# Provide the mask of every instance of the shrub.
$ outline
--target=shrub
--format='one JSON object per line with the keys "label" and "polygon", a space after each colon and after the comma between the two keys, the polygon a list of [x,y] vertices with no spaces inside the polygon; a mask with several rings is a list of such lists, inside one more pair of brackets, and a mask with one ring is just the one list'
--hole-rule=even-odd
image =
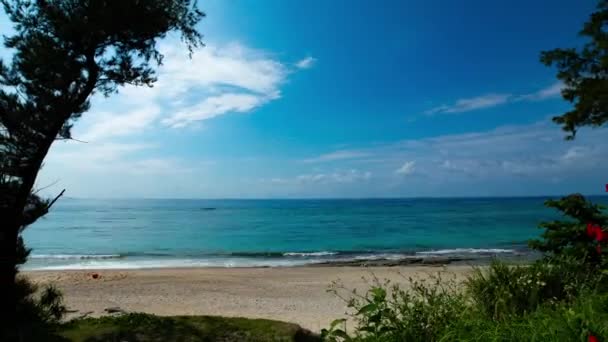
{"label": "shrub", "polygon": [[608,295],[588,292],[579,295],[574,302],[570,303],[563,302],[556,305],[542,305],[529,314],[500,321],[489,320],[482,316],[466,316],[450,325],[449,330],[442,336],[441,341],[501,341],[542,342],[587,341],[590,335],[598,337],[600,341],[608,341]]}
{"label": "shrub", "polygon": [[467,291],[476,307],[489,319],[502,320],[514,315],[522,315],[533,311],[540,305],[572,300],[582,291],[593,289],[602,284],[603,274],[599,272],[591,272],[575,258],[561,257],[542,260],[530,265],[511,266],[499,261],[493,261],[487,270],[476,268],[474,272],[465,283]]}
{"label": "shrub", "polygon": [[603,262],[602,254],[606,253],[607,249],[602,250],[600,245],[598,250],[598,244],[605,244],[605,242],[599,242],[587,233],[587,224],[592,223],[605,228],[608,221],[608,217],[602,212],[603,206],[594,204],[588,201],[581,194],[573,194],[557,200],[549,200],[545,202],[546,206],[559,210],[566,216],[570,217],[574,220],[544,222],[540,224],[540,228],[544,229],[540,240],[531,240],[529,244],[531,248],[539,251],[543,253],[545,257],[552,258],[559,256],[565,256],[576,259],[582,263],[592,266],[600,266]]}
{"label": "shrub", "polygon": [[353,292],[353,297],[349,301],[349,306],[355,310],[354,318],[357,325],[355,334],[351,336],[339,327],[345,324],[345,320],[335,320],[331,327],[322,331],[322,335],[326,341],[437,341],[452,322],[458,320],[460,315],[465,312],[467,304],[463,293],[456,291],[456,281],[443,281],[441,275],[431,277],[431,281],[409,279],[410,288],[403,289],[397,285],[383,284],[376,283],[365,295],[361,296]]}
{"label": "shrub", "polygon": [[0,331],[0,341],[53,341],[55,333],[66,311],[66,307],[62,304],[62,295],[54,286],[48,286],[40,289],[25,278],[19,277],[16,281],[17,296],[18,300],[15,320],[16,326],[6,327]]}

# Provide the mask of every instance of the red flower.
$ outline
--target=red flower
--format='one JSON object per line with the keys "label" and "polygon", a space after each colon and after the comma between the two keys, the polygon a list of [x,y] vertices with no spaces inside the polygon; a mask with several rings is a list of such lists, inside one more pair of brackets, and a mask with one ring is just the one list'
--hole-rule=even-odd
{"label": "red flower", "polygon": [[608,240],[608,234],[604,233],[602,229],[599,225],[595,225],[591,223],[588,223],[587,226],[586,232],[588,236],[600,242],[607,240]]}
{"label": "red flower", "polygon": [[599,342],[599,340],[596,336],[592,335],[589,335],[588,340],[588,342]]}
{"label": "red flower", "polygon": [[600,243],[608,240],[608,233],[605,233],[600,226],[592,223],[588,223],[587,226],[586,232],[589,237],[596,240],[599,244],[596,247],[598,254],[601,254],[601,247],[599,243]]}
{"label": "red flower", "polygon": [[596,233],[595,231],[596,236],[596,240],[600,242],[604,241],[608,237],[607,234],[604,233],[600,226],[596,226]]}
{"label": "red flower", "polygon": [[587,223],[587,227],[586,232],[589,237],[594,238],[595,236],[595,228],[592,223]]}

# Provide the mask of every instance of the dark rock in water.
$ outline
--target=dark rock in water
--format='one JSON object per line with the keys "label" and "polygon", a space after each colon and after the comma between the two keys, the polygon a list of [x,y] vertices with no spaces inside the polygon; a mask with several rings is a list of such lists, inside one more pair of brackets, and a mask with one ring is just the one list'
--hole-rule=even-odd
{"label": "dark rock in water", "polygon": [[201,210],[206,211],[210,211],[218,209],[214,207],[203,207],[205,208],[201,208]]}
{"label": "dark rock in water", "polygon": [[448,263],[450,263],[454,261],[458,261],[458,259],[456,258],[442,257],[427,257],[422,260],[422,264],[427,265],[450,264]]}
{"label": "dark rock in water", "polygon": [[347,266],[382,267],[389,267],[415,265],[442,265],[449,264],[453,262],[457,262],[475,260],[474,258],[456,257],[407,257],[400,259],[386,259],[364,260],[329,261],[325,262],[312,264],[307,266],[327,267],[336,266],[344,267]]}

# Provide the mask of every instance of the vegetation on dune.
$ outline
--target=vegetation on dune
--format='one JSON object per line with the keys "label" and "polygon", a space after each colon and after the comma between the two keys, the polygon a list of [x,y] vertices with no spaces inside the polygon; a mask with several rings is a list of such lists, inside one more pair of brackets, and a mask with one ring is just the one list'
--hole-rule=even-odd
{"label": "vegetation on dune", "polygon": [[126,341],[132,342],[197,341],[252,342],[276,341],[291,342],[308,342],[319,341],[320,338],[294,324],[276,321],[260,319],[233,318],[204,316],[191,316],[161,317],[145,314],[128,314],[115,317],[89,318],[70,322],[62,326],[57,338],[67,341],[81,342]]}

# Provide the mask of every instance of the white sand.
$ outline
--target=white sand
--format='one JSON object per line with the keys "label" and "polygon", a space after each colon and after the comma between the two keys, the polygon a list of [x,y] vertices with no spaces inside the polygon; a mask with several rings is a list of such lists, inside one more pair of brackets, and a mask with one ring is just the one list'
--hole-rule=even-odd
{"label": "white sand", "polygon": [[[215,315],[273,319],[298,323],[303,327],[317,332],[328,326],[332,320],[344,317],[347,310],[346,303],[327,291],[332,281],[340,280],[348,287],[363,291],[370,286],[362,277],[371,278],[371,271],[379,278],[406,285],[408,276],[423,277],[444,270],[461,279],[472,269],[468,266],[450,266],[446,268],[426,266],[406,266],[402,267],[304,267],[282,268],[204,268],[182,269],[74,271],[35,271],[23,272],[36,283],[52,283],[63,291],[66,303],[70,309],[77,310],[76,316],[92,311],[91,316],[103,315],[106,307],[119,307],[128,312],[144,312],[162,315]],[[91,278],[93,273],[100,274],[98,279]]]}

